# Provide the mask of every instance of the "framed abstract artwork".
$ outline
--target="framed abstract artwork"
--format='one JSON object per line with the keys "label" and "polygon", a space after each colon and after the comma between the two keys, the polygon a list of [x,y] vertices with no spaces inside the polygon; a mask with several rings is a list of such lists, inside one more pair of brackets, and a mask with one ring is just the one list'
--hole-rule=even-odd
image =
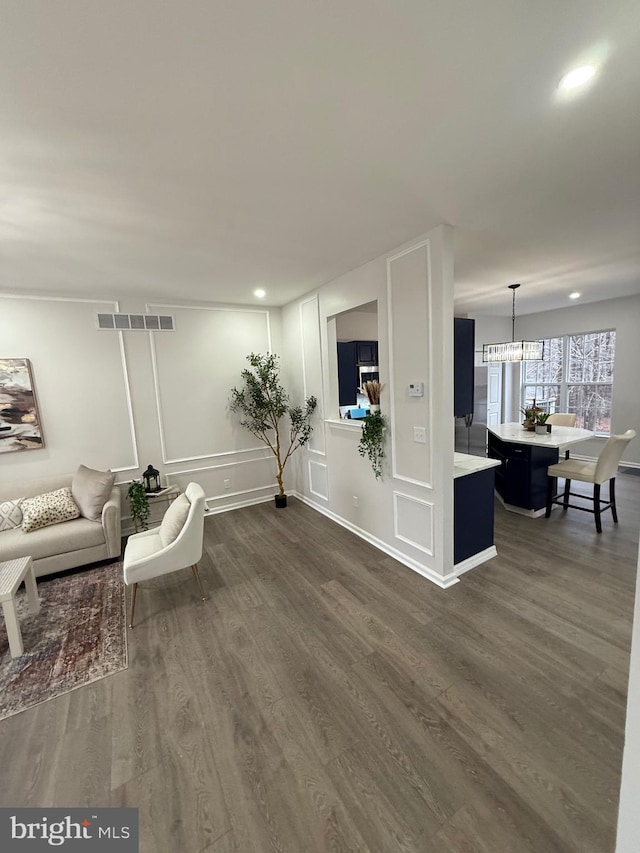
{"label": "framed abstract artwork", "polygon": [[30,363],[28,359],[20,358],[0,359],[0,453],[42,448],[44,443],[39,415],[33,385]]}

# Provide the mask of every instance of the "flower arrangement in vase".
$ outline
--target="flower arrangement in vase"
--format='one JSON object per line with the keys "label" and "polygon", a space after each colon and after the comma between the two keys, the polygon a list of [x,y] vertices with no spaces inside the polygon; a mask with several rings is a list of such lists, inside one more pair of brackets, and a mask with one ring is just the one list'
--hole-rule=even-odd
{"label": "flower arrangement in vase", "polygon": [[379,411],[380,405],[380,395],[382,387],[381,383],[377,380],[369,380],[363,383],[363,390],[369,401],[371,412]]}

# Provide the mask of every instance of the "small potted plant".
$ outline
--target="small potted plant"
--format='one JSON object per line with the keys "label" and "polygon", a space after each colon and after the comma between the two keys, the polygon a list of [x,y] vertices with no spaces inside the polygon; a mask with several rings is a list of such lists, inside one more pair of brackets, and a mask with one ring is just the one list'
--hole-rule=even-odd
{"label": "small potted plant", "polygon": [[551,431],[551,425],[546,423],[551,413],[538,411],[535,416],[535,430],[536,434],[545,434]]}
{"label": "small potted plant", "polygon": [[133,520],[136,532],[140,530],[147,530],[150,510],[147,493],[144,484],[139,481],[132,481],[128,488],[127,495],[129,502],[132,520]]}
{"label": "small potted plant", "polygon": [[541,408],[537,406],[535,401],[535,399],[530,407],[524,407],[520,409],[521,413],[524,415],[523,428],[529,431],[534,431],[536,422],[537,415],[543,411]]}
{"label": "small potted plant", "polygon": [[358,451],[362,457],[367,457],[371,463],[376,480],[382,478],[382,461],[384,457],[384,434],[386,426],[386,422],[385,418],[378,409],[367,414],[362,423],[362,433],[358,447]]}

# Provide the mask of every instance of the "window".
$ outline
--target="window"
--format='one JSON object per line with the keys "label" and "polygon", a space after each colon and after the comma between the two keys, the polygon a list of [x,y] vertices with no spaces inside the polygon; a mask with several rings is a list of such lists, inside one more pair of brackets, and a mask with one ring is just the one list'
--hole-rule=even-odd
{"label": "window", "polygon": [[616,334],[614,330],[603,331],[545,339],[544,360],[523,363],[522,406],[531,405],[534,399],[537,405],[549,412],[568,412],[577,414],[576,426],[594,431],[597,435],[609,435],[611,430],[612,389],[614,371]]}

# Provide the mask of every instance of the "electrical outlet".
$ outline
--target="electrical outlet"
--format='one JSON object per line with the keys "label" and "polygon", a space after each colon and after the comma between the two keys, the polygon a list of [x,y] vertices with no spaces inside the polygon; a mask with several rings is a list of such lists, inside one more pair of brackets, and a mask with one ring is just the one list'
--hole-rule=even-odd
{"label": "electrical outlet", "polygon": [[353,498],[353,503],[354,507],[358,507],[359,505],[359,501],[358,497],[354,495]]}
{"label": "electrical outlet", "polygon": [[224,489],[226,490],[230,489],[231,485],[230,483],[230,479],[225,479],[223,483]]}
{"label": "electrical outlet", "polygon": [[426,427],[413,426],[413,442],[418,443],[426,444]]}

